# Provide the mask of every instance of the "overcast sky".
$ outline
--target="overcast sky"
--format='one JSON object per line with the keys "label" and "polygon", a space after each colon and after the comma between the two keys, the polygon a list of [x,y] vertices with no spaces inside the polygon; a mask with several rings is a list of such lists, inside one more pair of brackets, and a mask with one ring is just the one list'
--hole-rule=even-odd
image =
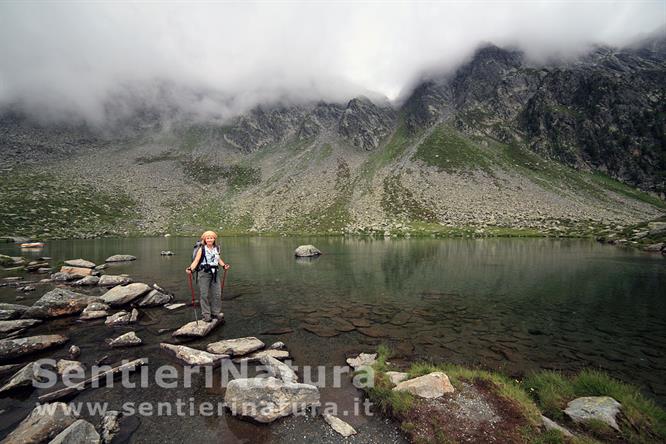
{"label": "overcast sky", "polygon": [[[170,84],[169,90],[184,108],[226,117],[258,104],[287,99],[342,101],[371,90],[395,100],[424,71],[455,69],[482,42],[492,42],[500,46],[516,45],[537,59],[580,53],[593,42],[621,46],[642,33],[651,32],[666,23],[666,1],[583,2],[562,0],[546,2],[367,2],[362,4],[347,2],[198,3],[153,2],[133,3],[0,2],[0,105],[19,102],[28,110],[54,116],[75,115],[99,122],[107,118],[104,109],[112,99],[119,106],[127,96],[149,101],[158,93],[156,80]],[[191,95],[191,91],[207,91],[202,95]]]}

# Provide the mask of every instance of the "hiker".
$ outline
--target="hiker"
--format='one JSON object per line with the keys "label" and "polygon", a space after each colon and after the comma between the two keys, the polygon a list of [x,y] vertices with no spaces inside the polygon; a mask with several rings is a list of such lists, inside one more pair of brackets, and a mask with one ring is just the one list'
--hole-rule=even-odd
{"label": "hiker", "polygon": [[201,236],[201,246],[198,250],[191,265],[186,268],[186,272],[190,274],[195,271],[202,271],[198,275],[198,281],[200,293],[200,303],[204,322],[211,322],[213,316],[219,319],[221,310],[221,288],[218,278],[218,270],[220,266],[225,270],[229,269],[230,265],[224,262],[220,256],[220,250],[217,244],[217,234],[212,231],[205,231]]}

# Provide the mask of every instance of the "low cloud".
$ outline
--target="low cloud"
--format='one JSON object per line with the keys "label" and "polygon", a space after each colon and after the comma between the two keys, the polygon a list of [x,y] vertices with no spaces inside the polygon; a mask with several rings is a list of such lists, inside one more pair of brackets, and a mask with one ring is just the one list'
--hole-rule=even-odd
{"label": "low cloud", "polygon": [[463,62],[482,41],[520,48],[536,61],[578,55],[594,44],[621,46],[666,23],[666,2],[485,2],[371,3],[193,3],[0,3],[0,107],[13,105],[44,119],[82,119],[98,125],[140,107],[177,109],[192,115],[224,120],[259,104],[296,103],[318,100],[341,102],[360,94],[396,98],[424,72],[447,72]]}

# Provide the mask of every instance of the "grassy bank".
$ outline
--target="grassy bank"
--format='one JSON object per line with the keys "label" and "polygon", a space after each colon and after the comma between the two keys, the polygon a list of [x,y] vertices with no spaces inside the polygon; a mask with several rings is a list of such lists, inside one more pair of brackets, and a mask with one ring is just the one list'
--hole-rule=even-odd
{"label": "grassy bank", "polygon": [[[515,443],[568,443],[579,444],[605,442],[645,443],[666,441],[666,412],[641,394],[636,387],[620,382],[601,372],[585,371],[569,377],[553,372],[541,372],[533,374],[523,381],[514,380],[498,373],[455,365],[418,362],[401,371],[408,373],[409,379],[437,371],[444,372],[455,389],[454,393],[435,399],[423,399],[405,392],[396,392],[387,372],[397,370],[389,363],[390,351],[386,346],[379,346],[377,362],[373,365],[375,386],[366,389],[366,395],[384,414],[397,420],[410,441],[416,443],[488,442],[490,436],[494,442]],[[563,412],[569,401],[582,396],[611,396],[623,405],[618,418],[619,432],[600,422],[573,423]],[[546,430],[542,425],[542,415],[554,420],[572,432],[572,438],[557,430]],[[494,412],[491,418],[484,411]]]}

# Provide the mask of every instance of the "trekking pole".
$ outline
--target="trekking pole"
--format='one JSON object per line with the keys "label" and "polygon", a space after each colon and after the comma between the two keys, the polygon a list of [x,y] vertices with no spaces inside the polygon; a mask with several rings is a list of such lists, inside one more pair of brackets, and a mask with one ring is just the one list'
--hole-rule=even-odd
{"label": "trekking pole", "polygon": [[227,271],[226,267],[224,270],[223,277],[221,283],[221,300],[223,296],[223,291],[226,278],[228,269]]}
{"label": "trekking pole", "polygon": [[192,272],[188,273],[188,280],[192,298],[192,306],[194,313],[195,320],[198,326],[198,316],[196,311],[195,298],[195,294],[192,282]]}

